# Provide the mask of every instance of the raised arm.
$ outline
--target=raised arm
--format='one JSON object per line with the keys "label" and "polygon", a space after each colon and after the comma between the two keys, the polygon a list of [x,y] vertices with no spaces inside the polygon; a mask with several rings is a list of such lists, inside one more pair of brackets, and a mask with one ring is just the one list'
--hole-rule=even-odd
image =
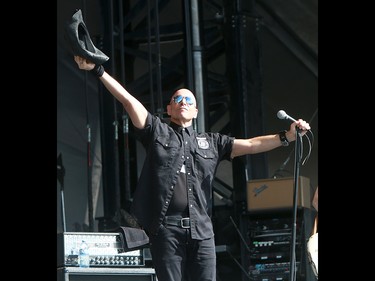
{"label": "raised arm", "polygon": [[148,112],[146,108],[133,96],[116,80],[101,68],[95,66],[95,64],[83,58],[78,56],[74,56],[74,60],[75,60],[79,68],[85,70],[90,71],[94,71],[96,75],[98,75],[100,80],[109,92],[123,105],[131,120],[134,126],[138,128],[144,128]]}
{"label": "raised arm", "polygon": [[[231,155],[232,158],[239,156],[250,154],[254,154],[269,151],[278,147],[282,145],[279,134],[273,134],[271,135],[267,135],[259,136],[247,139],[235,139],[234,142]],[[306,131],[310,129],[310,125],[305,121],[300,119],[290,125],[290,129],[284,134],[288,142],[295,141],[296,126],[301,130],[301,134],[304,135]]]}

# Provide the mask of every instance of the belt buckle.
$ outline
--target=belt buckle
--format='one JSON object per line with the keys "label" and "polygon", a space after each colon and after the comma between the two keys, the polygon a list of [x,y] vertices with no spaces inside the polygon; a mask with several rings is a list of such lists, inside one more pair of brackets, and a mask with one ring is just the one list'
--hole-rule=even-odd
{"label": "belt buckle", "polygon": [[181,218],[180,223],[181,223],[181,227],[184,228],[190,228],[190,223],[187,224],[189,225],[185,226],[183,222],[186,221],[188,221],[189,222],[190,218],[188,217],[184,218]]}

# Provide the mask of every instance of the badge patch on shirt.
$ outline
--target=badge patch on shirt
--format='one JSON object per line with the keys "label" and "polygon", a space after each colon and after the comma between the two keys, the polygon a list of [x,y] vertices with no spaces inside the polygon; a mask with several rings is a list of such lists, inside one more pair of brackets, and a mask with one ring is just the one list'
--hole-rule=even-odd
{"label": "badge patch on shirt", "polygon": [[207,149],[209,148],[209,144],[207,140],[205,139],[207,138],[197,137],[197,140],[199,148],[203,149]]}

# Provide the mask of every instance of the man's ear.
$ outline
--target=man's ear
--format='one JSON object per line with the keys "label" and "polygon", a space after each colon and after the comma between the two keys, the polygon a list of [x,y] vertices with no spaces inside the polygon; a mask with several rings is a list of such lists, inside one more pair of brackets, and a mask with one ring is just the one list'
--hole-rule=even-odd
{"label": "man's ear", "polygon": [[196,112],[194,117],[192,118],[197,118],[198,112],[198,108],[196,108]]}

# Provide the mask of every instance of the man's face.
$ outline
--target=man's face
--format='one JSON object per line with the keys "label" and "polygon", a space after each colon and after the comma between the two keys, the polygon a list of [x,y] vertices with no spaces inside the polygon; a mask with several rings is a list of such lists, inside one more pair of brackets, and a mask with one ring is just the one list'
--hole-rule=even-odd
{"label": "man's face", "polygon": [[192,92],[186,89],[180,89],[174,93],[171,99],[169,104],[167,106],[167,111],[169,116],[171,116],[171,120],[179,124],[188,122],[197,117],[198,110],[196,107],[196,100]]}

